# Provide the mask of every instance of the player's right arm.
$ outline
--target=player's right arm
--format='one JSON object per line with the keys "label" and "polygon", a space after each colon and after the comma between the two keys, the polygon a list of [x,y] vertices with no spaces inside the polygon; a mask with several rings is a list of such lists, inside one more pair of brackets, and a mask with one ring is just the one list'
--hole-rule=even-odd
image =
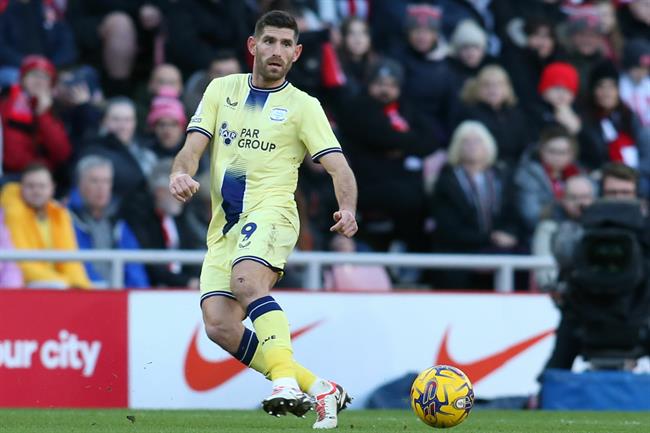
{"label": "player's right arm", "polygon": [[191,177],[196,174],[200,160],[215,132],[218,108],[220,80],[215,78],[209,85],[204,93],[203,97],[189,123],[187,130],[188,135],[183,147],[175,158],[170,176],[170,191],[177,200],[184,202],[191,198],[198,191],[200,184]]}
{"label": "player's right arm", "polygon": [[174,160],[170,177],[170,191],[177,200],[184,202],[190,198],[198,191],[200,184],[192,178],[197,172],[199,162],[210,140],[207,136],[196,132],[190,132],[187,137],[184,146],[179,152]]}

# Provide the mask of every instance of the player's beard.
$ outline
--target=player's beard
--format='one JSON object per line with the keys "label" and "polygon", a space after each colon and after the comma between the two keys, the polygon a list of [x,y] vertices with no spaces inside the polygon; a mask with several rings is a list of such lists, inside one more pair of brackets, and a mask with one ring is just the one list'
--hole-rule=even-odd
{"label": "player's beard", "polygon": [[292,62],[290,61],[285,64],[283,60],[282,62],[284,65],[272,71],[269,63],[272,59],[269,59],[265,61],[260,61],[261,65],[259,65],[258,70],[263,79],[271,82],[275,81],[280,80],[286,77],[292,66]]}

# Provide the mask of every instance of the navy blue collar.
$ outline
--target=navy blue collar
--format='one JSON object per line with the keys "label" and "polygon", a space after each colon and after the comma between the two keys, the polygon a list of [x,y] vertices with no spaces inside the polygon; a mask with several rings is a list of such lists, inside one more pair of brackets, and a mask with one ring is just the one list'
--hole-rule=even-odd
{"label": "navy blue collar", "polygon": [[281,85],[275,87],[269,88],[260,88],[253,85],[252,80],[252,74],[249,74],[248,79],[248,84],[251,89],[260,92],[266,92],[270,93],[279,91],[283,89],[289,85],[289,81],[285,80]]}

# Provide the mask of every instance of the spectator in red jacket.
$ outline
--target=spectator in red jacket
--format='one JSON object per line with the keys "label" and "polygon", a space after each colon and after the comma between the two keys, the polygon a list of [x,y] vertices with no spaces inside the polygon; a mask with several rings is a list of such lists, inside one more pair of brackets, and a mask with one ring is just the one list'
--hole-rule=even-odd
{"label": "spectator in red jacket", "polygon": [[10,87],[0,100],[0,115],[2,119],[3,147],[3,171],[8,174],[16,174],[21,172],[29,165],[35,163],[45,164],[50,170],[55,170],[69,159],[72,149],[63,124],[52,114],[53,88],[56,77],[56,70],[53,64],[44,57],[37,55],[30,55],[23,60],[20,70],[20,83]]}

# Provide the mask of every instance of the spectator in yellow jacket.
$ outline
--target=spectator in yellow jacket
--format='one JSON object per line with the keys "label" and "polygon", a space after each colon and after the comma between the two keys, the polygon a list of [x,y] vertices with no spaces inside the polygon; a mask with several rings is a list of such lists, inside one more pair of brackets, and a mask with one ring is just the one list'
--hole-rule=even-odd
{"label": "spectator in yellow jacket", "polygon": [[[22,174],[20,183],[7,183],[0,194],[0,203],[5,213],[6,224],[16,249],[43,249],[76,250],[77,246],[72,220],[68,210],[53,200],[54,185],[50,171],[43,164],[29,165]],[[81,262],[21,261],[20,265],[27,287],[36,288],[91,288],[91,283]]]}

